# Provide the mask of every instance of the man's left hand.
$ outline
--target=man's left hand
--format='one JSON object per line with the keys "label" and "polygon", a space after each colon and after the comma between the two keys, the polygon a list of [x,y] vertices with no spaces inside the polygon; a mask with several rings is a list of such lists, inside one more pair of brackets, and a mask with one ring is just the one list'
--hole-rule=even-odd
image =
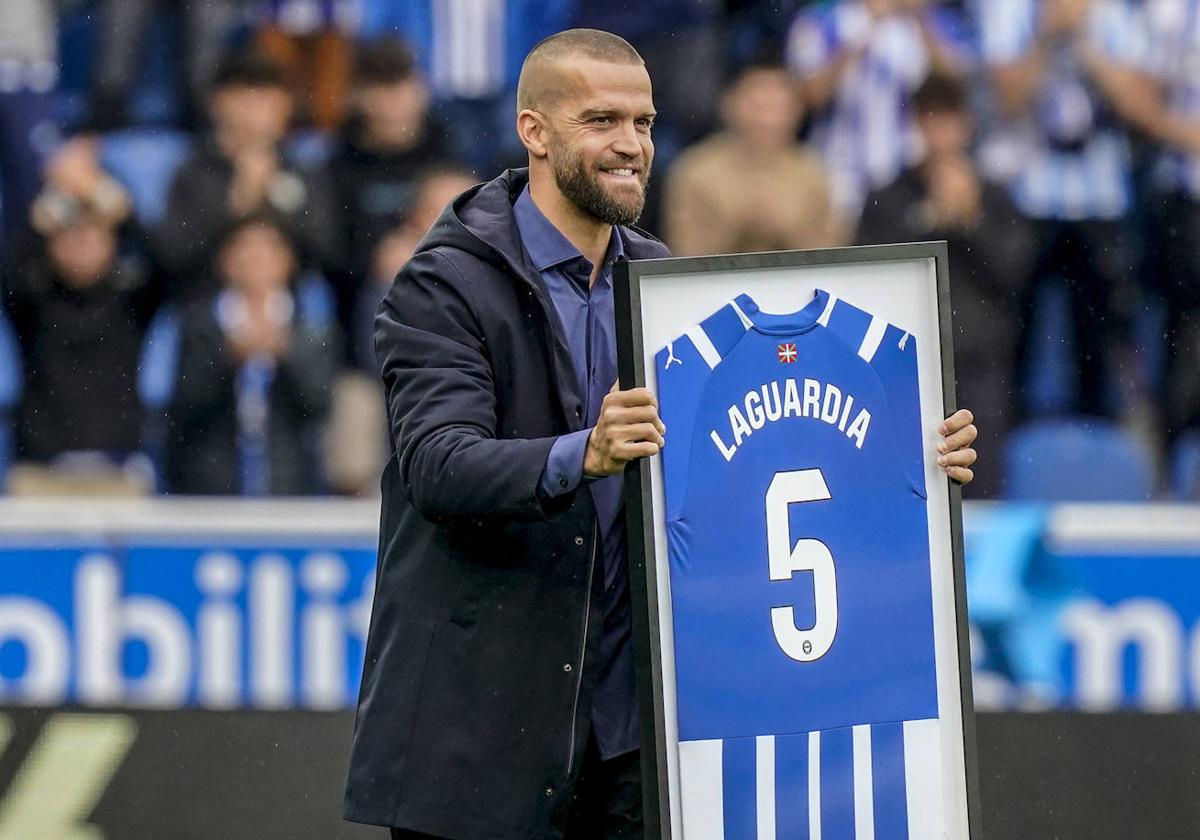
{"label": "man's left hand", "polygon": [[977,437],[977,429],[973,422],[973,415],[969,410],[960,409],[940,424],[938,431],[942,438],[937,447],[938,455],[938,463],[949,477],[963,486],[973,480],[973,471],[969,468],[977,461],[977,454],[972,445]]}

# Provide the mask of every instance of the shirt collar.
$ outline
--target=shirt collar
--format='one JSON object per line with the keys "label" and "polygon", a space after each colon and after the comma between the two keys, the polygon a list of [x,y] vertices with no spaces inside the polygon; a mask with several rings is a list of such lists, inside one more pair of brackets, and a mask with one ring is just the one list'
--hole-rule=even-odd
{"label": "shirt collar", "polygon": [[[586,262],[578,250],[543,214],[533,201],[527,184],[514,205],[513,211],[520,237],[538,272],[572,261]],[[618,229],[614,226],[605,260],[609,263],[624,255],[624,246]]]}

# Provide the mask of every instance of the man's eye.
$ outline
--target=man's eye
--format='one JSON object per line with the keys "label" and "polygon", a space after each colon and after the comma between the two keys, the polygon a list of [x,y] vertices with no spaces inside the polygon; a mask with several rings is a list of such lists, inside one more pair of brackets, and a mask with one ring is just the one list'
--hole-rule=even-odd
{"label": "man's eye", "polygon": [[648,130],[652,128],[653,124],[652,120],[646,119],[640,119],[637,121],[637,125]]}
{"label": "man's eye", "polygon": [[597,116],[592,118],[591,122],[598,124],[606,124],[612,122],[612,118],[609,116]]}

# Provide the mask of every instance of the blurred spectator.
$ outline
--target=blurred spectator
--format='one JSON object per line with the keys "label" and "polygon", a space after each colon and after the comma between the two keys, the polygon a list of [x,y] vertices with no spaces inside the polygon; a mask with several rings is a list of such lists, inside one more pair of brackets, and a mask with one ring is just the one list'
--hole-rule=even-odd
{"label": "blurred spectator", "polygon": [[368,281],[361,289],[354,312],[354,352],[358,370],[346,370],[338,377],[331,414],[324,443],[329,482],[334,491],[349,495],[366,495],[376,492],[381,471],[388,454],[386,415],[379,369],[374,350],[374,318],[380,303],[401,267],[412,255],[421,239],[453,199],[476,182],[467,171],[450,167],[436,167],[425,171],[417,184],[410,211],[402,222],[381,235],[373,249]]}
{"label": "blurred spectator", "polygon": [[178,380],[169,413],[167,479],[170,492],[193,494],[290,495],[313,493],[321,487],[320,471],[314,467],[318,427],[325,417],[338,364],[340,340],[329,322],[306,317],[298,287],[300,279],[298,251],[285,218],[264,209],[235,221],[220,242],[215,259],[222,286],[214,298],[192,305],[183,317]]}
{"label": "blurred spectator", "polygon": [[711,0],[658,0],[652,3],[631,3],[626,0],[587,0],[578,4],[573,25],[616,32],[632,44],[645,61],[654,86],[654,97],[658,115],[655,124],[656,160],[662,165],[669,163],[683,146],[693,143],[714,129],[723,72],[722,32],[718,24],[719,4]]}
{"label": "blurred spectator", "polygon": [[351,56],[351,36],[357,23],[356,0],[263,0],[261,7],[259,42],[265,51],[280,62],[288,76],[303,117],[323,130],[334,130],[341,124],[344,110]]}
{"label": "blurred spectator", "polygon": [[98,26],[98,39],[93,79],[90,126],[97,130],[107,130],[125,125],[129,119],[128,104],[143,58],[144,48],[151,25],[157,16],[173,11],[179,16],[178,54],[182,60],[187,97],[184,103],[187,121],[198,125],[203,110],[202,103],[222,56],[249,0],[99,0],[95,13]]}
{"label": "blurred spectator", "polygon": [[[965,87],[957,78],[933,73],[916,92],[913,102],[924,151],[923,159],[887,186],[868,195],[857,234],[858,245],[945,239],[948,243],[958,404],[970,407],[981,420],[981,447],[998,454],[1010,423],[1017,384],[1015,378],[1016,347],[1020,330],[1019,301],[1029,278],[1032,244],[1030,225],[1014,208],[1004,188],[982,180],[971,157],[973,125]],[[972,495],[986,498],[999,492],[999,457],[981,459],[969,489]]]}
{"label": "blurred spectator", "polygon": [[515,133],[515,92],[522,62],[531,48],[540,40],[568,27],[578,0],[362,0],[361,36],[368,38],[397,33],[413,46],[434,92],[437,112],[450,128],[455,143],[454,156],[480,174],[489,174],[500,165],[524,165],[525,153]]}
{"label": "blurred spectator", "polygon": [[339,251],[345,258],[336,278],[340,319],[346,332],[354,336],[352,311],[363,283],[372,269],[374,245],[411,210],[415,188],[423,170],[449,162],[451,153],[441,127],[428,115],[429,91],[407,46],[396,38],[387,38],[363,45],[355,61],[351,114],[338,150],[329,164],[329,180],[338,214]]}
{"label": "blurred spectator", "polygon": [[683,152],[668,176],[664,206],[664,233],[673,254],[687,255],[831,246],[840,243],[839,221],[832,210],[828,180],[820,157],[797,142],[796,133],[804,111],[796,81],[781,64],[750,65],[737,75],[722,96],[721,112],[725,130]]}
{"label": "blurred spectator", "polygon": [[808,106],[814,116],[812,139],[822,151],[831,175],[836,210],[852,225],[856,220],[867,191],[887,184],[919,156],[919,145],[908,99],[931,69],[961,75],[971,62],[961,21],[945,3],[928,0],[838,0],[798,15],[789,34],[789,61],[802,77]]}
{"label": "blurred spectator", "polygon": [[0,251],[11,236],[25,226],[29,205],[39,190],[41,168],[59,139],[54,117],[54,93],[58,77],[58,3],[48,0],[0,0],[0,157]]}
{"label": "blurred spectator", "polygon": [[[1121,0],[981,0],[981,30],[984,58],[990,71],[1001,116],[1024,126],[1025,145],[1017,154],[1023,164],[1012,185],[1016,207],[1035,221],[1035,260],[1032,283],[1024,307],[1024,323],[1031,324],[1045,284],[1065,279],[1071,303],[1078,393],[1075,410],[1089,414],[1111,414],[1108,387],[1128,337],[1127,329],[1133,306],[1132,249],[1126,226],[1132,202],[1130,159],[1124,118],[1135,116],[1139,101],[1152,100],[1153,87],[1139,68],[1146,65],[1145,39],[1134,9]],[[1032,331],[1026,331],[1021,350],[1021,373],[1028,375]]]}
{"label": "blurred spectator", "polygon": [[7,263],[4,285],[5,302],[19,341],[25,384],[16,418],[17,459],[45,467],[69,452],[92,451],[123,461],[140,446],[141,412],[136,389],[138,362],[145,331],[164,293],[163,277],[146,257],[133,249],[139,237],[131,218],[131,201],[122,188],[98,166],[93,141],[82,139],[69,142],[49,164],[46,186],[33,204],[32,219],[35,233]]}
{"label": "blurred spectator", "polygon": [[215,237],[237,217],[266,207],[283,214],[298,233],[302,262],[326,263],[330,258],[336,227],[326,188],[319,178],[288,163],[281,148],[292,114],[292,101],[282,70],[273,60],[253,51],[232,54],[218,71],[208,103],[214,128],[179,170],[171,187],[166,215],[160,230],[164,258],[170,270],[188,283],[192,298],[207,290],[202,279],[210,265],[210,258]]}
{"label": "blurred spectator", "polygon": [[1162,88],[1163,124],[1153,133],[1165,143],[1154,174],[1154,190],[1150,203],[1151,256],[1151,279],[1165,299],[1167,312],[1166,344],[1167,368],[1161,396],[1165,438],[1173,443],[1183,431],[1200,427],[1200,209],[1200,0],[1148,0],[1146,8],[1153,68]]}
{"label": "blurred spectator", "polygon": [[355,312],[356,360],[360,367],[374,379],[378,379],[379,370],[374,351],[374,319],[377,308],[403,264],[410,258],[417,245],[453,199],[473,185],[477,180],[468,171],[450,166],[436,166],[424,171],[416,183],[410,210],[402,222],[383,233],[376,242],[371,252],[371,263],[366,282],[359,295]]}

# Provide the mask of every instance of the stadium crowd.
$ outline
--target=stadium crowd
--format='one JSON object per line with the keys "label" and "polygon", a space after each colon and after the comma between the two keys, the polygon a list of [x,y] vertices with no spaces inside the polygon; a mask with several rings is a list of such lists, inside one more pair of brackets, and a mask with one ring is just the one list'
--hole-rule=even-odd
{"label": "stadium crowd", "polygon": [[515,84],[522,57],[541,37],[576,25],[620,33],[643,54],[656,84],[656,174],[641,224],[681,255],[942,239],[949,241],[958,399],[981,419],[975,497],[1018,495],[1004,469],[1008,437],[1047,418],[1070,416],[1078,428],[1112,427],[1154,467],[1146,493],[1172,493],[1171,466],[1200,445],[1200,0],[724,0],[11,0],[0,0],[0,223],[4,310],[0,333],[0,456],[9,493],[371,494],[388,448],[371,340],[374,309],[391,279],[453,195],[525,159],[513,129]]}

